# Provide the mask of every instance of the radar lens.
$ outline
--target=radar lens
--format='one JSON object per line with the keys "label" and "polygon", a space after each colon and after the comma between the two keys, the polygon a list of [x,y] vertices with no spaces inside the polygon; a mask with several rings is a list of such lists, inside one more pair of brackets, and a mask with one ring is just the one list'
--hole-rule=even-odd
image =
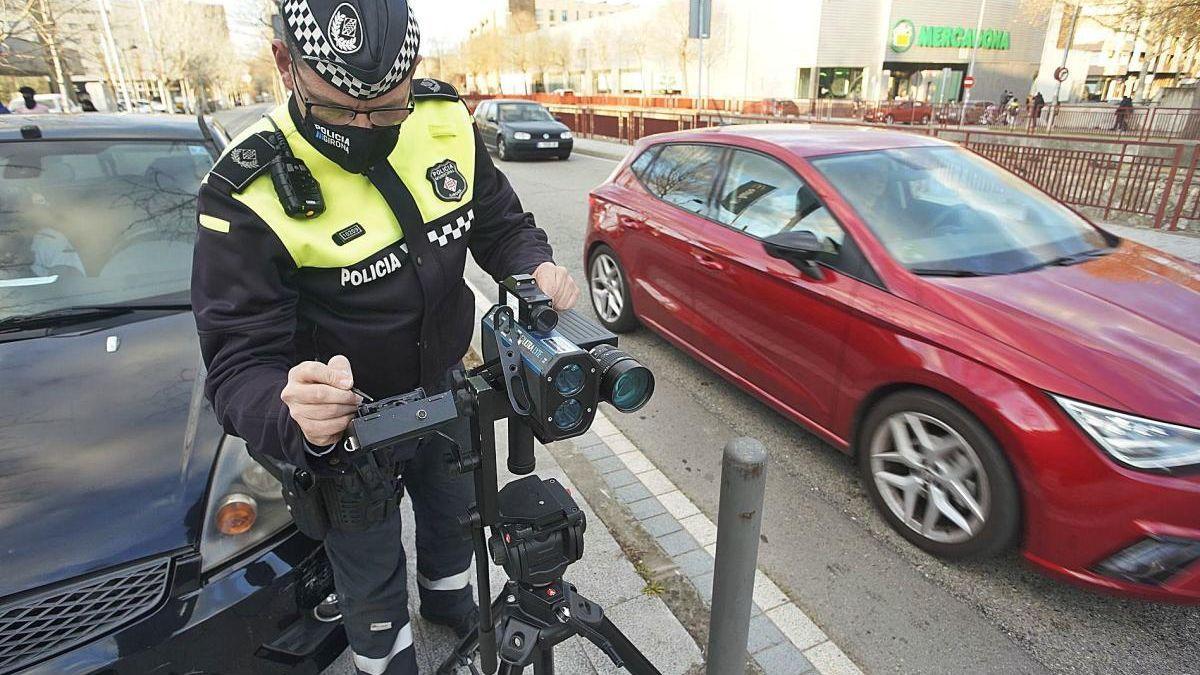
{"label": "radar lens", "polygon": [[576,427],[582,422],[584,411],[582,404],[576,399],[569,399],[559,406],[553,415],[553,423],[561,430],[568,431]]}
{"label": "radar lens", "polygon": [[637,410],[647,403],[653,388],[653,381],[649,371],[643,367],[627,371],[618,376],[613,386],[612,405],[622,412]]}
{"label": "radar lens", "polygon": [[555,385],[558,393],[565,397],[574,396],[581,392],[584,387],[586,379],[583,368],[577,364],[569,364],[562,369],[555,379]]}

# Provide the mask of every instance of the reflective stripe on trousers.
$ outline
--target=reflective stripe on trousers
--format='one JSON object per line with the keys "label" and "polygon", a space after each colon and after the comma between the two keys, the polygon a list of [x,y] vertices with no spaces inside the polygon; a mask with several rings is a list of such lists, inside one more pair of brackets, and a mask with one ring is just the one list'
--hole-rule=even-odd
{"label": "reflective stripe on trousers", "polygon": [[385,675],[394,658],[400,653],[413,647],[413,641],[411,624],[405,623],[397,633],[392,646],[387,655],[379,658],[373,658],[361,655],[352,651],[354,665],[361,672],[367,675]]}

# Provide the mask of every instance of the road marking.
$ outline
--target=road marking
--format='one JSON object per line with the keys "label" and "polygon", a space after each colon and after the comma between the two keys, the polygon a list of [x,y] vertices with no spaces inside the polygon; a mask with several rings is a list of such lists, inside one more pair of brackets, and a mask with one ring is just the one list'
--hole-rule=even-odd
{"label": "road marking", "polygon": [[[598,410],[592,430],[625,466],[652,496],[645,501],[656,499],[682,527],[704,551],[715,559],[717,526],[627,437],[617,428],[603,411]],[[802,653],[821,675],[864,675],[854,662],[759,568],[754,580],[753,601],[798,651]],[[484,299],[488,297],[467,278],[466,283],[475,296],[476,324],[493,307]]]}

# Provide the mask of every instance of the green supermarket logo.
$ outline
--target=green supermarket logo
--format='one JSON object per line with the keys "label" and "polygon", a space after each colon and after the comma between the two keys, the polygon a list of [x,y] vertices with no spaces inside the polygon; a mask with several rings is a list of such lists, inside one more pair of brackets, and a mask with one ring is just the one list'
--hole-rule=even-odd
{"label": "green supermarket logo", "polygon": [[918,29],[913,22],[907,19],[900,19],[893,27],[891,32],[890,47],[893,52],[900,53],[906,52],[914,46],[929,48],[977,48],[990,50],[1005,51],[1011,49],[1011,36],[1009,31],[989,28],[977,31],[973,28],[950,26],[922,26]]}
{"label": "green supermarket logo", "polygon": [[906,52],[913,46],[916,36],[916,28],[912,21],[906,19],[902,19],[895,24],[891,31],[891,50],[898,53]]}

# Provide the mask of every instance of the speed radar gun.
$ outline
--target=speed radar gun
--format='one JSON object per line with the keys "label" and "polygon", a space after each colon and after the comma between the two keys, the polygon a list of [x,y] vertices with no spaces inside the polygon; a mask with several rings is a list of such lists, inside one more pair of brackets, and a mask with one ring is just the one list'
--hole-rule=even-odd
{"label": "speed radar gun", "polygon": [[[597,645],[616,665],[636,674],[657,675],[658,671],[621,631],[605,617],[603,609],[562,578],[568,567],[583,557],[586,517],[561,483],[531,475],[535,469],[534,438],[545,444],[578,436],[590,429],[601,400],[626,413],[641,409],[653,395],[654,379],[650,371],[618,348],[616,336],[575,312],[556,312],[530,276],[514,276],[501,283],[499,302],[482,319],[483,365],[456,376],[451,392],[428,398],[420,391],[392,399],[364,404],[351,424],[346,446],[352,455],[365,456],[434,433],[461,415],[470,418],[471,448],[458,447],[449,460],[460,473],[474,473],[477,503],[459,519],[474,543],[480,611],[479,631],[468,635],[438,669],[439,674],[448,675],[463,666],[478,674],[473,657],[477,651],[483,673],[519,674],[532,665],[535,675],[554,674],[554,646],[577,634]],[[495,423],[508,420],[509,470],[521,478],[498,490]],[[509,579],[494,600],[491,594],[488,560],[505,569]]]}

